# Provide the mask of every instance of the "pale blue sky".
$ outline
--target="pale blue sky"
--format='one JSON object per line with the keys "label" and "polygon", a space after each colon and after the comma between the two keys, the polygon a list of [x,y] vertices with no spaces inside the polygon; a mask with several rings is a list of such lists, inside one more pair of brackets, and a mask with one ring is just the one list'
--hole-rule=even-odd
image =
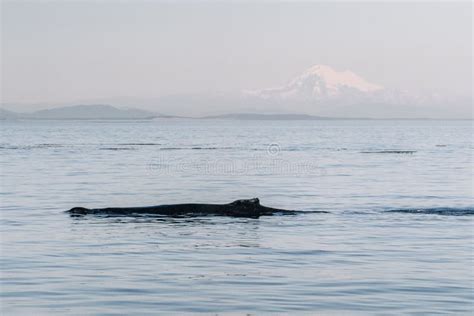
{"label": "pale blue sky", "polygon": [[236,2],[227,4],[215,2],[183,3],[126,1],[10,2],[2,2],[2,102],[57,102],[93,98],[121,96],[152,97],[173,93],[228,91],[269,87],[281,85],[313,64],[327,64],[339,70],[350,69],[372,82],[391,88],[419,91],[434,91],[443,94],[472,95],[472,6],[471,2],[457,3],[340,3],[294,3]]}

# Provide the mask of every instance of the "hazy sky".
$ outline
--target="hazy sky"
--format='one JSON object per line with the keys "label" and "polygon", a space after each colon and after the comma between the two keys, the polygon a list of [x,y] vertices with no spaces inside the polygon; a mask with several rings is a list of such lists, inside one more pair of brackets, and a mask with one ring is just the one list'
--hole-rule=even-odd
{"label": "hazy sky", "polygon": [[426,91],[436,91],[442,94],[472,95],[472,4],[447,2],[403,3],[324,3],[278,3],[249,1],[229,3],[209,2],[188,2],[90,1],[42,2],[4,1],[2,5],[2,41],[1,46],[2,102],[56,102],[115,96],[154,97],[167,94],[224,91],[272,87],[281,85],[313,64],[327,64],[339,70],[350,69],[370,81],[391,88]]}

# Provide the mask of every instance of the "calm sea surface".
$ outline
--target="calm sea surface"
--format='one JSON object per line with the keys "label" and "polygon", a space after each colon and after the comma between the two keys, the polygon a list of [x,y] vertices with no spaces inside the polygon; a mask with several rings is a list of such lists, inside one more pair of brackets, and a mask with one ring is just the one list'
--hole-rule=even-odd
{"label": "calm sea surface", "polygon": [[[424,315],[447,314],[469,315],[474,312],[474,276],[473,127],[471,121],[258,121],[174,120],[150,121],[35,121],[1,122],[0,157],[1,179],[0,202],[1,256],[0,311],[2,315],[75,315],[231,313],[244,314],[335,314]],[[251,219],[216,217],[184,218],[115,218],[93,217],[73,218],[63,212],[73,207],[141,206],[185,202],[227,203],[236,199],[259,197],[263,205],[308,211],[323,210],[329,213],[266,217]]]}

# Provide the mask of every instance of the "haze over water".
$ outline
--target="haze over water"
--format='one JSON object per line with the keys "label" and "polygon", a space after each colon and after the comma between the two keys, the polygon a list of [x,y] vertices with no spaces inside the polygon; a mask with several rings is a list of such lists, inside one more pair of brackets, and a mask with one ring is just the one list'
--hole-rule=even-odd
{"label": "haze over water", "polygon": [[[472,121],[266,121],[170,120],[147,121],[6,121],[1,124],[1,273],[1,313],[7,315],[96,314],[243,313],[260,314],[270,312],[289,314],[300,312],[327,314],[353,313],[370,314],[470,314],[473,310],[473,252]],[[246,219],[208,217],[194,218],[71,218],[63,212],[72,207],[136,206],[187,202],[226,203],[236,199],[258,197],[263,205],[307,211],[325,210],[329,213],[266,217]]]}

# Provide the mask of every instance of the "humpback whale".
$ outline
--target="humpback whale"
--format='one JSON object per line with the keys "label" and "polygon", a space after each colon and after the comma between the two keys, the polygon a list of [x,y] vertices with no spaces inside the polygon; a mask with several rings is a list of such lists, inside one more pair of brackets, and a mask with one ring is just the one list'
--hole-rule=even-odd
{"label": "humpback whale", "polygon": [[299,213],[302,211],[287,210],[272,208],[261,205],[257,197],[252,199],[242,199],[226,204],[176,204],[140,207],[97,208],[93,209],[79,207],[75,207],[67,211],[71,216],[99,215],[110,216],[132,216],[153,215],[168,216],[185,217],[208,216],[221,216],[240,217],[257,218],[261,216],[280,215],[290,215]]}

